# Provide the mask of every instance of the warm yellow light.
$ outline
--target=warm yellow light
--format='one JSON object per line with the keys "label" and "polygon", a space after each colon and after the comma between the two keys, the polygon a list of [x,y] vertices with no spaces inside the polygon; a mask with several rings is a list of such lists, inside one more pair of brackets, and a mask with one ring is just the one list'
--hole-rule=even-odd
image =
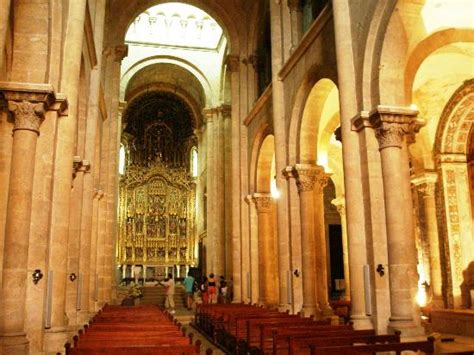
{"label": "warm yellow light", "polygon": [[274,178],[272,178],[270,187],[271,193],[271,195],[274,199],[278,199],[280,196],[281,195],[278,189],[277,188],[275,176]]}
{"label": "warm yellow light", "polygon": [[426,31],[430,33],[442,28],[474,28],[474,1],[470,0],[427,0],[421,12]]}
{"label": "warm yellow light", "polygon": [[411,110],[419,111],[418,110],[418,106],[415,104],[413,103],[409,106]]}
{"label": "warm yellow light", "polygon": [[122,175],[125,173],[125,161],[126,157],[125,153],[125,149],[123,145],[120,146],[119,155],[119,174]]}
{"label": "warm yellow light", "polygon": [[427,303],[427,297],[425,288],[423,285],[420,285],[419,284],[418,289],[416,296],[416,303],[421,307],[425,307]]}

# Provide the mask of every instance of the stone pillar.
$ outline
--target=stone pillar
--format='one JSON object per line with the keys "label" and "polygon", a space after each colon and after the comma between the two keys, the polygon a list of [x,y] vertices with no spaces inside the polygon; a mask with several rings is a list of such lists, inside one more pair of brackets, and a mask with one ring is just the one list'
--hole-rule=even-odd
{"label": "stone pillar", "polygon": [[215,110],[211,109],[205,109],[203,113],[205,123],[206,145],[206,196],[207,206],[206,227],[207,233],[205,242],[207,255],[206,258],[207,266],[206,264],[207,273],[213,273],[218,276],[220,276],[215,269],[215,259],[216,251],[214,247],[215,239],[215,226],[214,209],[215,193],[216,193],[214,181],[215,181],[214,166],[215,159],[214,158],[215,148],[214,122]]}
{"label": "stone pillar", "polygon": [[327,184],[329,176],[325,172],[323,166],[316,166],[317,174],[315,180],[313,192],[314,204],[314,228],[316,249],[314,249],[316,254],[316,271],[318,283],[317,284],[317,293],[318,303],[324,317],[335,314],[329,304],[328,277],[327,270],[328,270],[327,247],[325,224],[324,193],[324,188]]}
{"label": "stone pillar", "polygon": [[64,47],[65,53],[62,70],[61,89],[67,96],[69,101],[69,107],[68,116],[58,121],[57,134],[59,138],[56,144],[56,150],[53,193],[52,198],[51,228],[49,238],[49,251],[48,266],[52,277],[51,306],[51,328],[45,331],[45,352],[52,352],[61,351],[67,338],[67,320],[65,316],[67,271],[70,202],[72,178],[73,153],[74,149],[77,125],[77,108],[80,84],[81,57],[84,34],[84,24],[86,8],[86,0],[80,0],[69,3],[67,27]]}
{"label": "stone pillar", "polygon": [[231,129],[232,125],[231,114],[231,110],[230,106],[225,106],[223,110],[224,128],[224,174],[224,203],[225,215],[224,224],[225,252],[225,273],[227,278],[232,277],[233,275],[233,269],[232,252],[233,248],[232,241],[232,182],[233,178],[232,173],[232,134]]}
{"label": "stone pillar", "polygon": [[291,46],[290,51],[292,52],[296,49],[300,42],[303,35],[303,14],[304,0],[287,0],[291,18]]}
{"label": "stone pillar", "polygon": [[258,239],[259,261],[258,276],[259,274],[259,303],[268,306],[276,306],[278,303],[277,291],[278,283],[278,274],[274,235],[273,215],[275,207],[275,202],[269,193],[256,193],[251,197],[255,204],[258,218]]}
{"label": "stone pillar", "polygon": [[314,202],[313,193],[316,181],[316,177],[321,173],[321,168],[314,165],[304,164],[296,164],[292,173],[295,175],[300,198],[301,232],[302,266],[303,266],[302,274],[303,282],[303,306],[302,311],[304,316],[321,315],[321,310],[317,303],[317,283],[322,282],[316,273],[316,245],[314,219]]}
{"label": "stone pillar", "polygon": [[219,276],[226,275],[226,271],[225,264],[226,264],[225,255],[226,245],[224,221],[225,223],[225,176],[224,171],[225,165],[224,156],[225,158],[224,133],[224,114],[228,115],[229,107],[225,106],[220,106],[217,111],[214,128],[214,169],[215,167],[214,176],[214,214],[212,218],[215,224],[214,229],[215,241],[212,248],[215,250],[215,262],[214,273]]}
{"label": "stone pillar", "polygon": [[436,208],[435,189],[437,181],[437,174],[433,172],[426,172],[412,178],[411,182],[422,195],[422,207],[424,216],[423,233],[425,234],[429,244],[430,284],[432,296],[431,304],[435,308],[444,308],[444,305],[442,291],[442,282],[440,256],[439,239],[437,224]]}
{"label": "stone pillar", "polygon": [[[275,143],[275,171],[282,172],[287,166],[288,162],[287,149],[286,150],[288,140],[286,122],[285,116],[287,112],[285,105],[285,91],[282,80],[279,78],[278,74],[288,58],[291,51],[291,22],[289,10],[284,2],[278,1],[270,1],[270,10],[272,49],[272,98],[273,120]],[[283,276],[289,274],[291,269],[290,263],[291,259],[290,234],[289,203],[290,197],[288,180],[281,174],[277,174],[276,179],[277,188],[280,193],[280,197],[277,201],[277,227],[278,249],[278,266],[280,278],[279,285],[279,298],[280,296],[279,308],[281,311],[290,310],[288,294],[288,277]]]}
{"label": "stone pillar", "polygon": [[[3,268],[3,279],[1,293],[1,299],[3,310],[3,320],[0,330],[0,349],[3,354],[25,354],[29,352],[29,341],[26,335],[24,326],[25,320],[25,306],[27,282],[32,282],[31,277],[28,272],[28,251],[34,174],[36,146],[40,130],[40,126],[44,118],[45,112],[54,101],[54,94],[51,85],[29,84],[17,89],[8,88],[8,83],[0,86],[0,89],[8,103],[8,109],[12,114],[14,120],[12,153],[6,217]],[[47,271],[42,269],[43,274]]]}
{"label": "stone pillar", "polygon": [[344,298],[346,300],[350,300],[350,285],[349,262],[348,249],[347,228],[346,224],[345,203],[345,199],[344,195],[338,197],[330,202],[336,207],[341,219],[342,239],[343,254],[344,276],[345,285]]}
{"label": "stone pillar", "polygon": [[381,157],[387,231],[388,252],[391,314],[389,328],[402,330],[403,335],[416,334],[419,330],[414,316],[415,304],[414,305],[418,278],[416,266],[417,262],[413,222],[404,211],[409,211],[410,215],[413,209],[411,199],[406,198],[406,195],[411,193],[410,186],[410,177],[408,171],[408,155],[403,152],[404,146],[406,147],[406,135],[417,131],[421,126],[421,121],[416,121],[417,111],[398,107],[378,106],[376,110],[370,117],[370,122],[375,130],[375,134],[378,141]]}
{"label": "stone pillar", "polygon": [[240,173],[241,169],[240,150],[240,131],[241,125],[239,101],[240,95],[240,60],[238,56],[234,55],[229,55],[226,59],[226,67],[230,74],[232,102],[231,113],[231,132],[232,138],[231,142],[232,162],[232,183],[231,198],[232,204],[231,208],[232,218],[232,233],[231,237],[232,251],[232,265],[234,286],[234,302],[240,302],[247,296],[246,277],[246,273],[244,269],[241,232],[241,207],[242,201],[240,185]]}
{"label": "stone pillar", "polygon": [[334,1],[332,5],[334,22],[338,79],[338,87],[340,94],[340,112],[341,130],[343,145],[344,188],[346,201],[347,228],[349,249],[349,263],[351,278],[351,318],[356,329],[372,328],[372,322],[366,315],[365,308],[363,266],[367,264],[366,231],[365,222],[364,195],[361,183],[361,161],[359,153],[360,144],[358,134],[352,130],[351,119],[358,110],[357,99],[353,89],[357,87],[353,53],[353,39],[350,19],[349,1]]}

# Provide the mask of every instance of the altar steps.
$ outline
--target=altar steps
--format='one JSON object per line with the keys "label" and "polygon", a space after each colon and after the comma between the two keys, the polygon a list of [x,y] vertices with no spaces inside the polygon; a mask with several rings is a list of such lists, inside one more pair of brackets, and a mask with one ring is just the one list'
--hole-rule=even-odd
{"label": "altar steps", "polygon": [[[140,301],[140,304],[147,305],[158,305],[164,307],[165,300],[166,296],[166,291],[164,287],[160,286],[145,286],[143,289],[143,296]],[[178,309],[186,309],[185,291],[183,286],[179,285],[175,287],[175,296],[174,294],[175,308]]]}

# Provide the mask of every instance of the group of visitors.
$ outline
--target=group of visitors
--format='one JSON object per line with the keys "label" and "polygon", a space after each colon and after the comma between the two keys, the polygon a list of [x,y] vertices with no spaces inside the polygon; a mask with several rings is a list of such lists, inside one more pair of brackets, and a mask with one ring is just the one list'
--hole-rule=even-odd
{"label": "group of visitors", "polygon": [[[194,302],[200,298],[204,304],[225,303],[231,303],[233,296],[233,285],[232,278],[228,281],[226,281],[224,276],[220,276],[218,280],[213,273],[203,277],[200,283],[192,276],[190,271],[183,282],[186,294],[186,306],[188,310],[191,310]],[[171,313],[174,313],[175,301],[174,303],[175,283],[173,279],[173,275],[169,273],[167,278],[163,281],[159,281],[157,285],[164,286],[166,290],[165,308],[171,309]]]}

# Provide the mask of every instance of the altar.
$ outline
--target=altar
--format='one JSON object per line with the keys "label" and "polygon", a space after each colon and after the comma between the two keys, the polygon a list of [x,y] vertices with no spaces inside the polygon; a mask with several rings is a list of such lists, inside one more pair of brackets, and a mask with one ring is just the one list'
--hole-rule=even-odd
{"label": "altar", "polygon": [[442,309],[440,310],[433,310],[431,313],[432,331],[447,334],[460,335],[470,337],[474,337],[474,309]]}

